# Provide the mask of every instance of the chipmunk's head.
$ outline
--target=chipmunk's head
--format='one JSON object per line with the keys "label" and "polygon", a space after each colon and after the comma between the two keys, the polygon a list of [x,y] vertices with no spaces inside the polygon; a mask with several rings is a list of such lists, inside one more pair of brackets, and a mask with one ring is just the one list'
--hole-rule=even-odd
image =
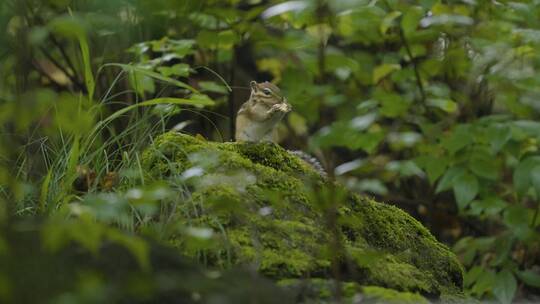
{"label": "chipmunk's head", "polygon": [[250,81],[251,91],[251,99],[255,102],[261,102],[265,104],[270,105],[278,104],[287,102],[286,98],[282,96],[280,90],[277,86],[273,84],[268,82],[258,83],[255,81]]}

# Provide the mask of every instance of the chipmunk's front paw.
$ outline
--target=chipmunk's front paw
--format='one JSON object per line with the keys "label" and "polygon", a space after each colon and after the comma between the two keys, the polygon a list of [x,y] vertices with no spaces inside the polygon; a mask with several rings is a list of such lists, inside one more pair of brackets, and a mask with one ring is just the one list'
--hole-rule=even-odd
{"label": "chipmunk's front paw", "polygon": [[292,109],[292,107],[287,103],[280,103],[272,106],[268,111],[269,114],[272,114],[277,112],[286,113],[290,112]]}
{"label": "chipmunk's front paw", "polygon": [[292,106],[290,104],[286,103],[282,103],[283,107],[282,105],[283,112],[287,113],[291,111],[292,111]]}

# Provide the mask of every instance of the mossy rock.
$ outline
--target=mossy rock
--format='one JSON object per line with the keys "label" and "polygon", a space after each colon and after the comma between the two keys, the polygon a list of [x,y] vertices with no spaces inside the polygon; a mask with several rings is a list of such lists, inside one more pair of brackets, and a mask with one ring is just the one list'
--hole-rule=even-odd
{"label": "mossy rock", "polygon": [[183,212],[179,219],[191,225],[213,228],[221,237],[209,247],[192,251],[180,236],[178,242],[187,253],[203,255],[206,262],[216,266],[239,265],[252,265],[261,273],[277,280],[311,277],[329,279],[337,267],[343,280],[366,286],[371,285],[403,292],[418,293],[436,299],[442,296],[460,294],[462,290],[463,270],[453,253],[433,237],[429,231],[413,218],[398,208],[356,195],[337,184],[324,179],[305,162],[273,143],[218,143],[171,131],[159,137],[143,154],[143,166],[149,179],[170,179],[183,185],[188,199],[183,203],[190,212]]}
{"label": "mossy rock", "polygon": [[401,292],[391,289],[375,286],[362,286],[355,282],[337,282],[333,280],[325,279],[315,278],[302,280],[296,279],[288,279],[279,281],[278,285],[291,292],[299,303],[336,303],[335,298],[340,298],[342,303],[357,303],[380,304],[427,304],[430,302],[418,293],[406,292]]}

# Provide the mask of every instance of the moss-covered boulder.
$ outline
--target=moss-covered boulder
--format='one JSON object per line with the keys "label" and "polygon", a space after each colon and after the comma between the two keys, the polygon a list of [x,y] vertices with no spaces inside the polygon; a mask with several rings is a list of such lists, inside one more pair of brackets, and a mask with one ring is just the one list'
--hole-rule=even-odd
{"label": "moss-covered boulder", "polygon": [[210,227],[220,235],[219,240],[193,253],[180,237],[178,243],[187,253],[203,255],[206,262],[217,266],[240,265],[253,265],[261,273],[278,281],[301,278],[329,278],[338,273],[342,281],[364,286],[376,286],[402,292],[418,293],[433,298],[461,293],[463,270],[455,256],[416,220],[398,208],[361,197],[346,190],[341,186],[324,179],[306,163],[277,145],[270,143],[217,143],[183,134],[170,132],[161,136],[148,148],[143,157],[143,166],[149,178],[160,179],[165,178],[182,185],[183,208],[178,220],[197,227]]}

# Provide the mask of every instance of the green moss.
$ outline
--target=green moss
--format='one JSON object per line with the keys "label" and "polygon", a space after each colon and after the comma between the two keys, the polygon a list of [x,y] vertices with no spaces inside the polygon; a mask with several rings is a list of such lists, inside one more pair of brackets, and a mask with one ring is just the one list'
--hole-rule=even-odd
{"label": "green moss", "polygon": [[395,257],[390,255],[379,260],[371,265],[367,265],[373,283],[377,285],[398,290],[402,290],[417,291],[425,293],[431,293],[436,287],[436,282],[430,272],[422,271],[413,265],[397,261]]}
{"label": "green moss", "polygon": [[388,304],[395,303],[404,304],[411,303],[418,304],[429,303],[429,301],[418,293],[406,292],[402,292],[386,288],[375,286],[362,286],[355,282],[339,282],[339,285],[333,280],[316,278],[314,279],[286,279],[278,281],[278,285],[292,291],[296,299],[303,303],[334,303],[337,296],[336,288],[339,286],[339,294],[342,303],[349,303]]}
{"label": "green moss", "polygon": [[362,288],[362,292],[364,297],[363,303],[368,303],[372,304],[379,303],[389,304],[391,303],[408,304],[406,303],[416,304],[429,303],[425,298],[420,295],[415,293],[405,292],[400,292],[393,290],[379,287],[375,286],[366,286]]}
{"label": "green moss", "polygon": [[[236,264],[254,265],[262,273],[277,280],[306,277],[325,279],[330,276],[332,256],[338,256],[343,277],[352,284],[373,285],[400,291],[412,291],[435,297],[459,294],[462,287],[463,271],[455,256],[432,236],[426,228],[400,209],[351,194],[342,187],[323,179],[307,164],[277,145],[269,143],[219,143],[209,142],[186,135],[171,132],[159,137],[143,156],[143,165],[150,178],[169,178],[185,183],[191,194],[191,199],[184,202],[193,212],[186,211],[181,220],[207,226],[219,231],[223,238],[220,246],[205,250],[204,255],[209,263],[224,266],[226,260]],[[333,203],[338,204],[339,225],[337,230],[332,229],[330,213],[326,211]],[[187,180],[178,177],[195,168],[201,173]],[[340,240],[345,251],[336,252],[335,237]]]}
{"label": "green moss", "polygon": [[[438,242],[424,226],[403,211],[396,207],[353,196],[354,204],[352,208],[356,214],[360,214],[362,226],[358,231],[369,246],[392,254],[398,261],[412,265],[424,273],[425,280],[431,282],[431,287],[423,291],[430,293],[438,294],[447,287],[461,289],[463,282],[463,270],[455,255],[444,245]],[[402,271],[402,267],[397,267]]]}
{"label": "green moss", "polygon": [[278,281],[278,285],[292,291],[296,298],[302,303],[334,303],[337,296],[337,287],[339,286],[339,295],[341,298],[343,303],[355,303],[359,301],[354,301],[355,297],[360,296],[362,288],[357,282],[339,282],[338,286],[335,280],[329,279],[314,278],[312,279],[286,279]]}
{"label": "green moss", "polygon": [[236,151],[246,158],[255,163],[297,176],[304,175],[313,177],[319,175],[311,167],[301,160],[285,151],[282,147],[271,143],[262,143],[258,144],[250,143],[236,143],[234,146]]}

